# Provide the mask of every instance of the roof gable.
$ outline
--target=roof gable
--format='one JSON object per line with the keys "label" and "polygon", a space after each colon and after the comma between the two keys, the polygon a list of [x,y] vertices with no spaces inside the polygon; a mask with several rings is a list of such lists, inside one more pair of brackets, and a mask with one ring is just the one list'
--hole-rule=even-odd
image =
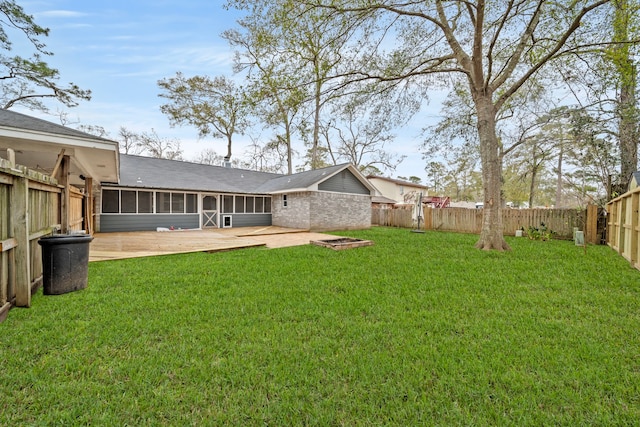
{"label": "roof gable", "polygon": [[335,174],[329,178],[318,184],[318,190],[325,191],[345,193],[356,194],[371,195],[371,188],[358,179],[358,177],[352,173],[352,171],[347,168]]}
{"label": "roof gable", "polygon": [[322,184],[344,170],[349,170],[359,182],[371,192],[375,191],[374,187],[370,184],[354,166],[350,164],[342,164],[324,168],[302,172],[296,174],[283,176],[273,179],[261,186],[259,190],[269,193],[278,193],[298,191],[317,191]]}

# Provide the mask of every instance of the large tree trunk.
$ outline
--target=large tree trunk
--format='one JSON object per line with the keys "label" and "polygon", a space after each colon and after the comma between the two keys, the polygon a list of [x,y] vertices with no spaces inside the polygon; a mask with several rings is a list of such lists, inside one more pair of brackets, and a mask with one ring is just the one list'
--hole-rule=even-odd
{"label": "large tree trunk", "polygon": [[[563,178],[562,166],[563,166],[564,143],[561,135],[560,144],[560,151],[558,156],[557,169],[556,193],[555,200],[555,208],[562,208],[563,206],[562,200]],[[531,208],[534,206],[530,205],[529,207]]]}
{"label": "large tree trunk", "polygon": [[538,161],[536,153],[537,148],[537,144],[534,142],[532,149],[532,153],[531,155],[532,159],[531,176],[529,192],[529,208],[533,207],[534,203],[535,194],[536,186],[536,180],[539,167]]}
{"label": "large tree trunk", "polygon": [[477,125],[479,134],[483,181],[484,203],[482,228],[479,241],[475,244],[477,248],[485,250],[507,250],[511,249],[504,239],[501,208],[502,202],[501,198],[502,182],[502,158],[500,154],[500,147],[496,132],[496,112],[490,94],[485,92],[474,94],[478,121]]}
{"label": "large tree trunk", "polygon": [[636,171],[638,160],[637,156],[638,138],[638,113],[636,105],[635,81],[623,82],[619,97],[619,112],[620,116],[619,127],[619,142],[621,165],[620,190],[624,193],[627,189],[632,173]]}
{"label": "large tree trunk", "polygon": [[232,138],[231,134],[228,134],[227,137],[227,154],[224,158],[224,159],[226,162],[230,162],[232,154]]}
{"label": "large tree trunk", "polygon": [[531,178],[529,192],[529,200],[528,200],[530,209],[534,204],[535,188],[535,182],[537,175],[537,166],[534,166],[534,167],[531,172]]}
{"label": "large tree trunk", "polygon": [[292,160],[291,136],[291,127],[290,123],[288,119],[284,120],[285,126],[285,140],[287,152],[287,175],[293,175]]}
{"label": "large tree trunk", "polygon": [[629,0],[618,0],[613,2],[615,12],[613,41],[621,43],[614,47],[612,54],[613,62],[617,72],[620,86],[618,101],[619,128],[618,132],[621,166],[621,174],[617,191],[621,193],[626,191],[633,172],[637,170],[638,159],[637,155],[639,132],[638,128],[640,119],[637,106],[636,82],[638,75],[638,71],[631,55],[630,47],[628,43],[632,10]]}
{"label": "large tree trunk", "polygon": [[315,75],[316,77],[314,98],[314,112],[313,135],[311,154],[311,169],[314,170],[320,168],[319,153],[319,142],[320,120],[322,89],[322,85],[321,81],[318,61],[317,57],[314,61]]}
{"label": "large tree trunk", "polygon": [[[274,92],[272,97],[276,100],[278,108],[278,113],[283,124],[285,129],[285,133],[284,142],[286,146],[287,154],[287,175],[293,175],[292,160],[292,148],[291,141],[292,137],[291,128],[291,122],[290,111],[283,103],[281,98],[277,92]],[[276,145],[276,151],[278,151],[278,147]],[[279,145],[281,141],[277,141]]]}

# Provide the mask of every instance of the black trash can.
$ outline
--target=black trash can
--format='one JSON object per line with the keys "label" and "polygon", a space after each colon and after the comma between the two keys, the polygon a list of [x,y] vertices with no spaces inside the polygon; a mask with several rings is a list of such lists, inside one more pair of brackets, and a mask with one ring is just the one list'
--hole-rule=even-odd
{"label": "black trash can", "polygon": [[94,238],[90,235],[53,235],[41,238],[37,241],[42,247],[43,281],[43,294],[48,295],[58,295],[86,288],[88,277],[89,244]]}

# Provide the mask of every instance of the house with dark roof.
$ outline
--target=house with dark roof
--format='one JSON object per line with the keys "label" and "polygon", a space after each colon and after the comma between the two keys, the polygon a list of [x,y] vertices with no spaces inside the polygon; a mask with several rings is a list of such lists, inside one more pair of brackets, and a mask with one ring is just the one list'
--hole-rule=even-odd
{"label": "house with dark roof", "polygon": [[116,183],[103,183],[102,187],[98,230],[105,232],[114,231],[153,230],[160,228],[179,229],[240,227],[273,225],[314,230],[327,230],[365,228],[370,226],[371,196],[375,190],[353,165],[346,164],[289,175],[284,175],[178,161],[120,154],[120,180]]}
{"label": "house with dark roof", "polygon": [[17,163],[47,174],[56,174],[61,158],[68,163],[67,173],[60,177],[69,185],[78,186],[91,199],[87,205],[93,207],[86,215],[93,220],[91,230],[103,232],[170,229],[221,228],[272,225],[321,231],[330,230],[368,228],[371,224],[371,198],[377,190],[353,165],[345,164],[289,175],[284,175],[178,161],[119,154],[117,142],[112,141],[11,111],[0,110],[0,151],[10,149]]}

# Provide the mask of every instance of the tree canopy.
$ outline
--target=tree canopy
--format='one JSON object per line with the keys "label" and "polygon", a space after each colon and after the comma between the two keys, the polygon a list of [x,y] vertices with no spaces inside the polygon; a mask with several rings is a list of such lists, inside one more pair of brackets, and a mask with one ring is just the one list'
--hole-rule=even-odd
{"label": "tree canopy", "polygon": [[227,153],[225,160],[230,161],[232,154],[232,139],[235,134],[242,133],[248,124],[248,118],[246,112],[246,105],[242,92],[233,81],[223,76],[211,78],[207,76],[199,76],[187,77],[179,71],[174,77],[163,79],[158,82],[159,87],[164,90],[159,96],[168,99],[169,103],[161,105],[161,111],[168,116],[172,124],[190,124],[197,128],[201,136],[211,135],[215,137],[224,137],[227,141]]}
{"label": "tree canopy", "polygon": [[[78,100],[91,100],[91,91],[82,89],[74,83],[70,83],[66,86],[60,85],[60,74],[58,70],[49,66],[42,58],[53,54],[45,49],[47,48],[41,38],[49,36],[49,29],[37,25],[32,16],[27,14],[22,7],[13,0],[1,0],[0,5],[0,79],[2,83],[0,93],[0,108],[7,109],[20,105],[35,110],[47,111],[48,109],[43,100],[48,98],[54,99],[68,107],[78,106]],[[26,37],[35,50],[29,59],[11,53],[13,46],[11,38],[17,34]]]}
{"label": "tree canopy", "polygon": [[359,49],[351,61],[353,66],[341,75],[350,83],[369,81],[422,84],[433,87],[458,76],[464,81],[475,115],[484,194],[483,225],[477,247],[484,249],[509,249],[504,239],[500,210],[502,202],[502,143],[496,131],[496,123],[500,114],[531,80],[549,64],[584,46],[605,42],[600,31],[585,18],[595,16],[610,0],[571,0],[551,2],[543,0],[479,0],[472,2],[461,0],[405,1],[379,0],[364,2],[341,0],[291,0],[292,10],[303,10],[290,16],[297,21],[300,14],[320,15],[325,22],[334,23],[334,28],[348,28],[354,38],[353,43]]}

